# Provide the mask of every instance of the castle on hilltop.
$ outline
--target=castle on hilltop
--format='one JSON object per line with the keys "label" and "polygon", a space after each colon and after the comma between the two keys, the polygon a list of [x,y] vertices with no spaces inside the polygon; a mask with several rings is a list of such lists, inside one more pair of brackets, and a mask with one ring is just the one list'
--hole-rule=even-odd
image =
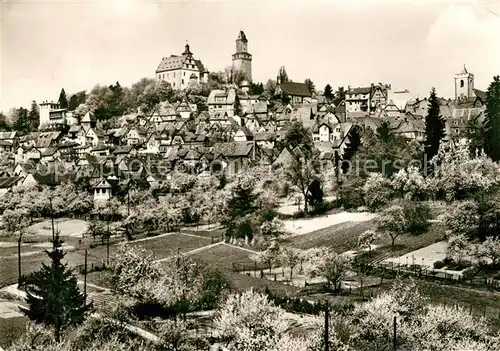
{"label": "castle on hilltop", "polygon": [[[188,87],[191,82],[200,83],[208,81],[208,77],[209,71],[203,64],[201,60],[194,58],[189,45],[186,43],[184,52],[179,55],[171,55],[168,57],[163,57],[155,72],[156,79],[168,82],[173,89],[182,90]],[[243,72],[245,76],[245,80],[248,84],[252,82],[252,56],[248,51],[248,41],[244,32],[240,31],[236,41],[236,52],[232,56],[232,65],[233,69]]]}

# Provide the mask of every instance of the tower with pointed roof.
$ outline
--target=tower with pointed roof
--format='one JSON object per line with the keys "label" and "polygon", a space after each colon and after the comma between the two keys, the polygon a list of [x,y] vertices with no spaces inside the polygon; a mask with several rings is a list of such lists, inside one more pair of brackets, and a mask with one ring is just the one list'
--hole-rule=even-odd
{"label": "tower with pointed roof", "polygon": [[248,51],[248,41],[244,32],[240,30],[238,37],[236,40],[236,53],[232,54],[233,69],[241,71],[245,74],[247,80],[250,82],[252,81],[252,70],[251,66],[252,62],[252,55]]}
{"label": "tower with pointed roof", "polygon": [[455,83],[455,101],[457,101],[474,97],[474,75],[467,70],[465,64],[464,65],[462,71],[459,73],[454,75]]}

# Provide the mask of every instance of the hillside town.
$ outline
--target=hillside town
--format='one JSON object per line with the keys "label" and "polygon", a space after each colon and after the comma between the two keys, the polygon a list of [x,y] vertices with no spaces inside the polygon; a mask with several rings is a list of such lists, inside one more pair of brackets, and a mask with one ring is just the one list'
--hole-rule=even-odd
{"label": "hillside town", "polygon": [[455,96],[441,97],[429,81],[429,95],[424,97],[389,82],[367,82],[362,86],[316,87],[311,79],[296,82],[283,65],[265,83],[253,80],[251,34],[236,30],[234,51],[223,70],[209,71],[200,53],[186,41],[184,49],[161,58],[148,76],[126,88],[118,82],[68,94],[63,87],[59,96],[32,103],[31,108],[14,108],[0,119],[0,350],[139,350],[323,351],[343,350],[500,350],[500,77],[495,75],[488,86],[475,87],[474,68],[463,65],[449,80]]}

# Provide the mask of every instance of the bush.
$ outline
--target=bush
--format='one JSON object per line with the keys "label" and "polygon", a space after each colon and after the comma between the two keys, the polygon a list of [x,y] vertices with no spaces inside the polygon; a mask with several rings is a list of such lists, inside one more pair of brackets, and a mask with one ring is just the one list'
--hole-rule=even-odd
{"label": "bush", "polygon": [[445,215],[445,224],[451,234],[456,235],[463,235],[469,238],[474,238],[477,234],[479,223],[479,208],[477,203],[473,201],[467,201],[460,203]]}
{"label": "bush", "polygon": [[436,269],[440,269],[444,267],[445,267],[446,264],[442,261],[436,261],[435,263],[434,261],[433,267]]}
{"label": "bush", "polygon": [[479,273],[479,269],[476,267],[469,267],[465,269],[462,274],[462,279],[466,281],[470,281]]}

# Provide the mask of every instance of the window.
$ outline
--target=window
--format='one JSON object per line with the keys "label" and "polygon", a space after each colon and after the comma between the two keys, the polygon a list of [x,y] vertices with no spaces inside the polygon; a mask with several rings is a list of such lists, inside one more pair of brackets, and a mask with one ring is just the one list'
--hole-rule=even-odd
{"label": "window", "polygon": [[460,80],[460,87],[464,87],[464,80]]}
{"label": "window", "polygon": [[183,72],[183,76],[185,76],[185,73],[187,72]]}
{"label": "window", "polygon": [[181,82],[181,84],[184,84],[184,79],[182,79]]}

